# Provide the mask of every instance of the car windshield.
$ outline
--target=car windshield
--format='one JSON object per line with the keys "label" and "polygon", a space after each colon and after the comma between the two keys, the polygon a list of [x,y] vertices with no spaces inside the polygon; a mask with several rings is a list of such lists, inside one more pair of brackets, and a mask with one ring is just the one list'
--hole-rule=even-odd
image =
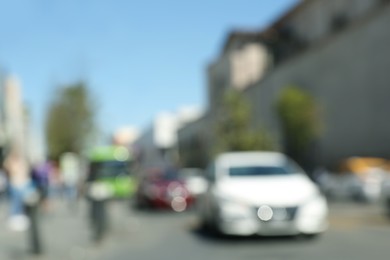
{"label": "car windshield", "polygon": [[162,176],[161,176],[163,180],[167,180],[169,181],[173,180],[172,181],[180,179],[179,178],[179,176],[177,171],[172,169],[168,169],[163,172]]}
{"label": "car windshield", "polygon": [[248,176],[266,176],[285,175],[289,175],[296,174],[302,172],[302,171],[298,166],[291,163],[288,164],[280,166],[240,166],[230,167],[229,170],[229,175],[233,177]]}
{"label": "car windshield", "polygon": [[172,181],[179,180],[179,175],[177,170],[171,169],[162,169],[164,170],[158,169],[160,170],[154,170],[149,173],[148,180],[151,181]]}
{"label": "car windshield", "polygon": [[128,162],[116,161],[108,161],[104,162],[95,162],[91,163],[90,168],[89,180],[94,180],[100,178],[109,178],[116,177],[120,175],[129,175],[129,164]]}

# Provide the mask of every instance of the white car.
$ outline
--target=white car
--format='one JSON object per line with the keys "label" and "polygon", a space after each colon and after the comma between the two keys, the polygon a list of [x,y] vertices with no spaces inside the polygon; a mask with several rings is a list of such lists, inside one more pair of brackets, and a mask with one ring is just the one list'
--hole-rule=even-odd
{"label": "white car", "polygon": [[324,232],[328,226],[328,208],[326,200],[317,187],[307,176],[299,166],[281,153],[271,152],[236,152],[222,154],[212,163],[206,173],[209,184],[207,191],[200,199],[200,215],[203,224],[207,227],[223,234],[247,236],[245,235],[297,235],[301,234],[311,236]]}

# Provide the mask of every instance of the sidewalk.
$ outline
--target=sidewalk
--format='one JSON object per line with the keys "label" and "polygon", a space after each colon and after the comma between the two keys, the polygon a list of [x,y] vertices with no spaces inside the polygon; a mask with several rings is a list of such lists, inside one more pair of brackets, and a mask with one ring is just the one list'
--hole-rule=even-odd
{"label": "sidewalk", "polygon": [[42,245],[44,252],[43,256],[34,256],[30,254],[29,237],[28,231],[22,232],[15,232],[10,230],[7,225],[7,206],[4,202],[0,206],[0,259],[83,259],[80,252],[85,248],[91,247],[89,236],[88,222],[86,216],[86,207],[85,202],[80,202],[78,210],[71,211],[63,201],[56,200],[50,202],[50,209],[46,212],[40,212],[39,225],[41,233]]}
{"label": "sidewalk", "polygon": [[88,218],[88,206],[86,200],[80,200],[76,208],[72,210],[65,201],[57,200],[52,200],[48,211],[41,211],[39,227],[41,231],[42,245],[44,252],[41,256],[34,256],[29,253],[29,243],[28,231],[24,232],[14,232],[9,230],[6,224],[7,218],[7,205],[0,202],[0,259],[21,260],[29,259],[50,260],[68,260],[99,259],[106,254],[116,250],[119,244],[123,245],[124,241],[134,239],[139,232],[139,221],[132,211],[129,211],[128,202],[111,203],[108,205],[110,229],[107,237],[102,243],[97,244],[92,241],[89,219]]}

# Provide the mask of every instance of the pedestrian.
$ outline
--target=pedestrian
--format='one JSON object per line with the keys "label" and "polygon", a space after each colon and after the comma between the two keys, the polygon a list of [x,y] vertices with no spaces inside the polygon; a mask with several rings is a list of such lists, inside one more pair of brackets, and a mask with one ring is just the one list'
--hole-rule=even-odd
{"label": "pedestrian", "polygon": [[50,198],[59,199],[57,198],[61,197],[62,189],[62,180],[59,167],[58,164],[58,162],[53,160],[49,162],[50,168],[48,178],[49,176],[49,194]]}
{"label": "pedestrian", "polygon": [[51,170],[51,166],[49,162],[40,162],[36,164],[32,167],[31,173],[31,177],[40,194],[40,201],[43,207],[46,209],[48,208],[48,204],[49,182],[49,175]]}
{"label": "pedestrian", "polygon": [[25,203],[32,203],[37,200],[38,197],[36,188],[35,188],[34,184],[29,176],[29,173],[27,161],[18,150],[13,150],[6,159],[4,165],[9,175],[10,193],[10,213],[9,226],[12,230],[17,231],[22,231],[26,230],[29,226],[29,220],[24,209]]}
{"label": "pedestrian", "polygon": [[78,195],[78,187],[80,179],[80,162],[79,158],[76,154],[72,153],[66,153],[61,156],[60,161],[60,167],[62,179],[63,189],[63,194],[67,201],[71,209],[75,209],[76,204]]}

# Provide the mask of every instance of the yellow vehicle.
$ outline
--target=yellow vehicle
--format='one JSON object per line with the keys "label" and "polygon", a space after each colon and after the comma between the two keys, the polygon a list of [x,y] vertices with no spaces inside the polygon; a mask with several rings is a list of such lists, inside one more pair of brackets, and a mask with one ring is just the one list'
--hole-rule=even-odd
{"label": "yellow vehicle", "polygon": [[388,160],[382,158],[368,157],[353,157],[346,160],[342,163],[340,168],[341,172],[350,173],[352,173],[364,178],[364,176],[374,169],[379,169],[386,170],[390,168],[390,164]]}
{"label": "yellow vehicle", "polygon": [[360,200],[373,201],[380,199],[382,191],[382,185],[384,180],[388,174],[389,170],[389,161],[385,159],[381,158],[367,157],[353,157],[346,160],[341,164],[340,171],[347,174],[351,174],[351,182],[349,186],[349,190],[351,193],[353,198]]}

